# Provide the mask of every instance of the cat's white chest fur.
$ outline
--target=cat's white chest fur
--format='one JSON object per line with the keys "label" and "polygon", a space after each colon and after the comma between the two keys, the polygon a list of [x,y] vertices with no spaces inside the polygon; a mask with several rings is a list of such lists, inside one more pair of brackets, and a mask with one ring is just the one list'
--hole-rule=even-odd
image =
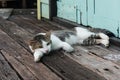
{"label": "cat's white chest fur", "polygon": [[65,39],[65,41],[71,45],[78,43],[78,39],[79,40],[77,36],[75,35],[70,35],[70,37]]}
{"label": "cat's white chest fur", "polygon": [[52,42],[51,45],[51,50],[55,50],[60,48],[61,46],[60,47],[61,40],[57,37],[55,35],[51,35],[51,38],[50,38]]}
{"label": "cat's white chest fur", "polygon": [[[52,46],[52,50],[58,49],[61,48],[61,43],[62,45],[63,41],[61,41],[58,37],[53,34],[51,36]],[[63,42],[66,42],[71,45],[76,44],[78,40],[77,36],[73,35],[70,35],[69,38],[65,38],[65,41]]]}
{"label": "cat's white chest fur", "polygon": [[[52,40],[51,46],[51,50],[56,50],[61,48],[66,51],[69,52],[74,51],[73,47],[71,46],[73,43],[75,44],[76,42],[74,39],[72,42],[72,39],[67,40],[67,38],[65,41],[61,41],[56,35],[52,34],[51,37],[51,42]],[[70,37],[73,38],[73,36]],[[69,43],[72,43],[71,45]],[[67,41],[68,41],[68,42],[67,43]],[[74,41],[74,42],[73,42],[73,41]]]}

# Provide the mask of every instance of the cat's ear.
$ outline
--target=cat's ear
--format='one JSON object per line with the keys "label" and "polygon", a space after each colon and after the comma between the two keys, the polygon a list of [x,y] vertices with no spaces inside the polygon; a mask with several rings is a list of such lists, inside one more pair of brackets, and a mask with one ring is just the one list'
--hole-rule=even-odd
{"label": "cat's ear", "polygon": [[39,48],[42,48],[42,45],[38,42],[40,41],[34,40],[30,40],[29,42],[29,46],[31,46],[32,50]]}
{"label": "cat's ear", "polygon": [[32,46],[33,45],[37,43],[37,41],[35,40],[30,40],[29,39],[28,44]]}
{"label": "cat's ear", "polygon": [[49,40],[52,32],[52,31],[51,29],[50,31],[46,33],[46,36]]}

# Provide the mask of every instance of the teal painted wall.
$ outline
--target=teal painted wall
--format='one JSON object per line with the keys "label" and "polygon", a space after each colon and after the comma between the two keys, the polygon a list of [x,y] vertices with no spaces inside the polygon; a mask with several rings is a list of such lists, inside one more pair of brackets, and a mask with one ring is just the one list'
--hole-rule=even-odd
{"label": "teal painted wall", "polygon": [[102,28],[107,29],[113,32],[115,35],[120,37],[119,35],[120,35],[117,31],[118,30],[120,26],[119,27],[120,19],[120,12],[119,7],[120,7],[119,3],[120,1],[118,0],[91,0],[91,1],[89,0],[88,9],[88,25],[92,26],[93,27]]}
{"label": "teal painted wall", "polygon": [[49,11],[49,0],[41,0],[41,4],[40,2],[41,6],[40,4],[41,8],[41,16],[48,19],[50,18]]}
{"label": "teal painted wall", "polygon": [[57,3],[57,16],[62,18],[70,20],[78,23],[80,24],[84,23],[82,24],[87,25],[86,18],[87,20],[86,13],[86,0],[68,0],[70,1],[66,0],[58,0]]}
{"label": "teal painted wall", "polygon": [[57,12],[57,16],[68,20],[73,21],[79,24],[88,25],[93,27],[107,29],[114,33],[117,37],[120,37],[120,32],[119,34],[120,28],[119,30],[120,26],[120,8],[119,10],[120,6],[120,0],[57,0],[57,6],[58,10]]}

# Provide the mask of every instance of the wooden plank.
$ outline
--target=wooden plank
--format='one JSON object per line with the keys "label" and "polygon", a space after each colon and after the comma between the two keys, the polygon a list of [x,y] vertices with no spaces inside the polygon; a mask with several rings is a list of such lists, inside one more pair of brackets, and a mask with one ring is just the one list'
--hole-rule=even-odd
{"label": "wooden plank", "polygon": [[71,80],[105,80],[105,78],[90,70],[92,69],[88,68],[86,68],[86,67],[82,65],[84,64],[80,64],[75,61],[72,59],[70,59],[72,58],[67,56],[70,54],[65,54],[64,56],[64,52],[59,51],[59,53],[57,50],[56,52],[52,52],[49,56],[44,57],[42,61],[44,61],[42,62],[48,66],[53,69],[53,68],[62,74],[60,76],[62,75],[66,77]]}
{"label": "wooden plank", "polygon": [[102,59],[104,58],[99,57],[92,53],[88,50],[84,49],[84,48],[79,46],[75,46],[75,51],[73,55],[72,56],[70,55],[66,55],[72,58],[74,60],[78,62],[78,63],[91,70],[94,72],[95,72],[103,77],[107,80],[118,80],[118,78],[120,78],[119,74],[120,76],[120,66],[108,60]]}
{"label": "wooden plank", "polygon": [[27,15],[36,17],[37,11],[36,9],[13,9],[12,14],[13,15]]}
{"label": "wooden plank", "polygon": [[110,40],[112,44],[117,46],[120,47],[119,43],[120,45],[120,39],[118,38],[113,37],[113,38],[110,39]]}
{"label": "wooden plank", "polygon": [[[14,37],[15,40],[19,43],[19,44],[24,45],[24,48],[26,48],[28,50],[30,49],[27,47],[27,44],[26,44],[28,39],[31,39],[32,35],[27,32],[25,33],[24,33],[25,31],[24,29],[22,29],[20,27],[18,27],[18,25],[15,24],[15,23],[6,20],[8,20],[0,19],[0,24],[1,26],[0,26],[1,29],[3,29],[3,31],[7,32],[7,34],[11,36]],[[21,37],[26,37],[27,39],[25,39],[23,40]],[[18,35],[22,35],[22,36],[18,36]],[[13,33],[11,34],[11,33]],[[7,27],[7,28],[6,28]],[[27,37],[26,36],[27,36]]]}
{"label": "wooden plank", "polygon": [[112,45],[108,48],[104,48],[99,46],[89,46],[83,47],[88,50],[92,53],[92,54],[97,55],[97,56],[105,59],[110,60],[114,62],[119,65],[120,65],[120,56],[119,58],[120,54],[120,49],[116,46]]}
{"label": "wooden plank", "polygon": [[81,26],[81,25],[76,23],[62,18],[56,17],[54,17],[53,20],[54,21],[60,24],[61,25],[65,26],[67,28],[72,28],[77,26]]}
{"label": "wooden plank", "polygon": [[58,23],[51,21],[47,19],[43,18],[42,20],[43,20],[49,24],[54,26],[58,28],[56,29],[68,29],[66,27]]}
{"label": "wooden plank", "polygon": [[[31,78],[34,78],[34,80],[36,80],[36,78],[35,78],[36,76],[37,78],[37,79],[42,80],[49,80],[47,79],[52,80],[61,80],[61,78],[60,78],[52,72],[45,66],[41,63],[34,63],[33,58],[33,56],[22,47],[16,42],[8,36],[4,32],[0,30],[1,34],[0,32],[1,39],[0,37],[0,42],[1,46],[0,44],[0,49],[2,49],[5,57],[9,60],[7,61],[14,62],[10,64],[13,66],[15,67],[13,68],[17,69],[15,70],[19,72],[19,75],[23,76],[21,77],[25,79],[28,78],[26,79],[31,80]],[[28,71],[29,69],[29,72],[23,72],[23,74],[21,70],[24,70],[22,69],[27,69],[23,71]],[[20,65],[19,68],[16,63],[22,64],[25,66]],[[33,75],[35,76],[35,77],[34,77],[30,76]],[[5,54],[6,52],[6,56]],[[11,56],[13,57],[10,57]],[[32,73],[29,73],[30,72]]]}
{"label": "wooden plank", "polygon": [[[57,30],[57,29],[62,29],[59,26],[58,27],[54,25],[52,25],[46,22],[45,20],[39,21],[34,18],[29,16],[24,16],[24,17],[23,16],[13,16],[11,18],[9,18],[9,20],[14,22],[17,23],[17,24],[26,30],[28,30],[29,28],[32,28],[35,29],[35,32],[38,33],[38,29],[39,29],[39,33],[41,31],[43,32],[43,31],[46,32],[47,30]],[[20,23],[22,22],[23,24]],[[28,28],[28,27],[30,27]],[[29,26],[28,25],[29,25]],[[50,25],[51,25],[51,26]],[[37,30],[36,30],[37,29]]]}
{"label": "wooden plank", "polygon": [[22,61],[20,61],[14,57],[9,54],[10,53],[3,51],[5,50],[1,50],[2,54],[4,55],[7,60],[13,67],[17,72],[19,75],[20,73],[21,78],[25,80],[31,80],[29,79],[34,80],[38,80],[28,69],[23,63],[20,62]]}
{"label": "wooden plank", "polygon": [[22,79],[18,76],[20,75],[17,75],[16,70],[15,72],[13,68],[12,70],[12,68],[8,63],[6,60],[5,58],[4,60],[4,58],[1,51],[0,52],[0,80],[20,80]]}
{"label": "wooden plank", "polygon": [[[46,26],[44,26],[44,24],[43,24],[44,22],[43,23],[41,22],[39,23],[40,25],[36,25],[36,23],[35,22],[28,23],[25,20],[23,20],[25,18],[26,20],[29,20],[29,18],[26,18],[25,17],[23,18],[23,16],[12,16],[11,18],[9,18],[9,20],[14,22],[19,25],[20,27],[24,28],[26,30],[29,32],[35,34],[39,32],[44,31],[45,32],[45,29],[44,29]],[[36,27],[39,26],[40,28]],[[34,29],[34,31],[32,30],[31,29]],[[35,20],[34,18],[33,20]],[[31,28],[30,30],[29,28]],[[28,28],[28,27],[30,27]],[[21,23],[22,23],[22,24]]]}

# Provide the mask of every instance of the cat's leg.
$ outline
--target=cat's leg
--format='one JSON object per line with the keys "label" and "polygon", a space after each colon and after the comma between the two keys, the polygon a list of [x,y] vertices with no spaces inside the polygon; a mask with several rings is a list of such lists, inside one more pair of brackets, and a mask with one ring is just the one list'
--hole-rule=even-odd
{"label": "cat's leg", "polygon": [[109,47],[109,38],[106,34],[102,33],[98,33],[97,35],[102,39],[96,39],[96,43],[99,44],[101,44],[105,46],[105,47]]}
{"label": "cat's leg", "polygon": [[96,39],[96,44],[101,44],[105,46],[105,47],[109,47],[109,40],[101,39]]}
{"label": "cat's leg", "polygon": [[107,40],[109,40],[109,38],[106,34],[102,33],[98,33],[97,35],[102,39]]}
{"label": "cat's leg", "polygon": [[74,48],[69,44],[65,42],[62,42],[61,44],[61,48],[67,52],[73,52],[74,50]]}

